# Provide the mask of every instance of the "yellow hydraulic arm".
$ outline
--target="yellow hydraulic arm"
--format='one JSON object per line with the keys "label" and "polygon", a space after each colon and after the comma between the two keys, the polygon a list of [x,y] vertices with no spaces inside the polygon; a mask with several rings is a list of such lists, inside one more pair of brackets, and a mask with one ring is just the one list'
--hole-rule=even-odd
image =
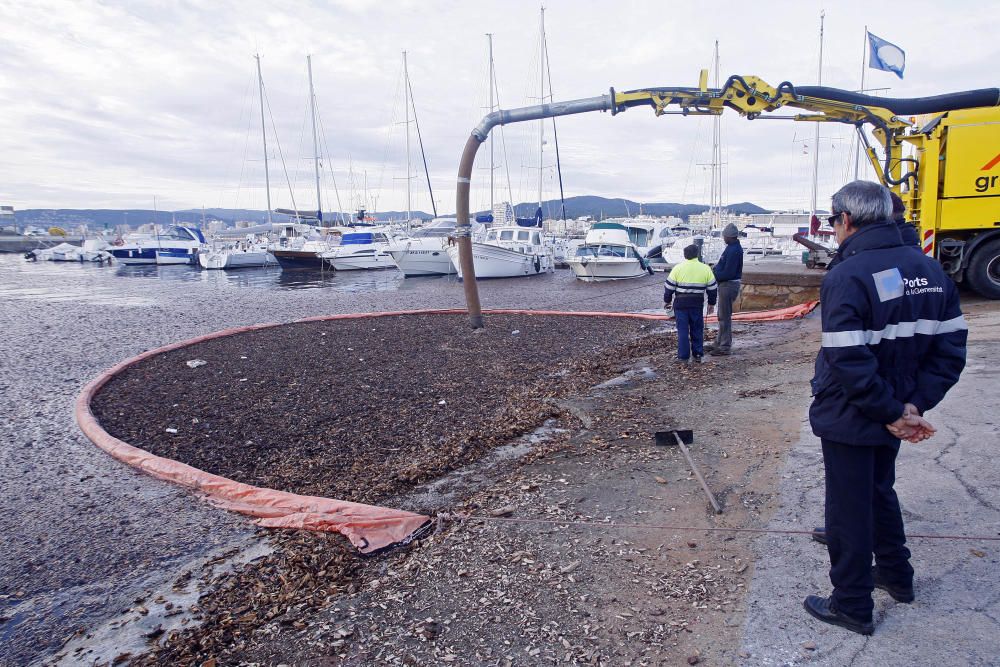
{"label": "yellow hydraulic arm", "polygon": [[[814,86],[798,87],[786,81],[775,87],[755,76],[731,75],[721,88],[713,89],[707,87],[708,70],[702,70],[698,88],[654,88],[620,92],[611,91],[613,115],[635,106],[651,106],[657,116],[668,114],[693,115],[720,115],[728,108],[751,120],[759,118],[778,118],[811,122],[834,122],[850,124],[858,128],[865,124],[873,124],[875,135],[884,150],[884,162],[880,165],[877,153],[867,142],[865,135],[859,132],[866,145],[866,152],[883,183],[888,186],[897,186],[913,176],[914,172],[901,173],[903,161],[900,156],[903,134],[912,123],[892,110],[877,103],[883,100],[838,89]],[[781,116],[762,115],[778,111],[785,107],[812,113]]]}
{"label": "yellow hydraulic arm", "polygon": [[[472,328],[483,326],[472,256],[469,197],[473,164],[478,147],[486,140],[492,128],[501,125],[599,111],[610,111],[613,116],[633,107],[651,106],[657,115],[721,115],[727,107],[748,118],[782,118],[800,121],[845,123],[855,126],[869,158],[883,184],[897,191],[908,190],[904,199],[916,220],[920,219],[920,197],[917,159],[903,156],[904,141],[920,148],[923,134],[914,125],[916,116],[942,116],[945,112],[1000,105],[1000,90],[993,88],[911,99],[877,98],[846,90],[819,86],[796,86],[786,81],[775,87],[755,76],[732,75],[720,89],[707,87],[707,70],[702,70],[698,87],[663,87],[617,92],[612,87],[608,95],[491,112],[473,129],[461,157],[456,190],[456,234]],[[873,135],[883,149],[880,157],[861,128],[866,124],[873,125]],[[792,115],[770,115],[784,107],[809,112]]]}

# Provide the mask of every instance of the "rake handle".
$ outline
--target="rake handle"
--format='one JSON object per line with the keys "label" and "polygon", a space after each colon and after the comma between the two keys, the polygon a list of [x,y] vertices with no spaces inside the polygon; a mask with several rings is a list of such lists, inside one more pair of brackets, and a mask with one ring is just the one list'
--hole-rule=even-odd
{"label": "rake handle", "polygon": [[692,459],[686,446],[675,431],[674,436],[684,455],[692,471],[701,485],[711,504],[716,514],[722,514],[722,510],[720,506],[712,493],[709,489],[703,477]]}

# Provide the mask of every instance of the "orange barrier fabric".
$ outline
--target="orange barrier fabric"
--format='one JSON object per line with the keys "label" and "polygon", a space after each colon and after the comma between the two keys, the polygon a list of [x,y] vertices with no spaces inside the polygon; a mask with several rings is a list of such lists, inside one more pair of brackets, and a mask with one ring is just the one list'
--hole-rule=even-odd
{"label": "orange barrier fabric", "polygon": [[[259,525],[267,527],[339,532],[349,539],[362,553],[370,553],[409,540],[413,534],[429,522],[429,517],[410,512],[321,497],[302,495],[240,483],[167,458],[157,456],[113,437],[103,429],[91,410],[90,403],[97,391],[112,378],[130,366],[150,357],[211,339],[278,326],[279,322],[223,330],[144,352],[109,369],[86,385],[75,403],[75,417],[83,433],[100,448],[115,458],[158,479],[169,481],[201,493],[214,505],[253,517]],[[564,316],[616,317],[651,320],[667,320],[669,316],[658,314],[495,309],[483,313]],[[802,317],[816,307],[817,301],[799,306],[777,310],[735,314],[733,319],[743,321],[776,321]],[[307,317],[296,322],[304,322],[414,314],[466,314],[465,309],[437,309]]]}

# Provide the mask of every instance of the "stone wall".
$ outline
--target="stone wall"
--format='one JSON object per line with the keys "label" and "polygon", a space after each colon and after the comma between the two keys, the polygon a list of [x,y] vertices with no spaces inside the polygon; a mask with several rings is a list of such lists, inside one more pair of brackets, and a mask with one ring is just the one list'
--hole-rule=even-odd
{"label": "stone wall", "polygon": [[744,284],[734,307],[735,311],[750,311],[774,309],[797,305],[819,299],[819,286],[808,286],[761,284]]}
{"label": "stone wall", "polygon": [[826,271],[806,269],[803,265],[781,265],[773,267],[750,267],[744,272],[740,296],[734,307],[736,311],[749,311],[788,307],[819,299],[819,288]]}

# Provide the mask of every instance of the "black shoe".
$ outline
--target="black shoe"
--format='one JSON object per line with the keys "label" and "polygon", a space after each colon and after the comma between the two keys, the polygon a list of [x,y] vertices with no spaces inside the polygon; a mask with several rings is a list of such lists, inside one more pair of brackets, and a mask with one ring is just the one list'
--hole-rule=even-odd
{"label": "black shoe", "polygon": [[896,601],[902,603],[912,603],[915,599],[914,589],[911,585],[907,587],[894,585],[884,580],[878,567],[874,566],[872,569],[872,573],[875,587],[887,592]]}
{"label": "black shoe", "polygon": [[874,624],[871,620],[865,621],[851,617],[837,610],[831,598],[825,598],[811,595],[804,600],[803,605],[806,611],[815,618],[824,622],[844,628],[863,635],[871,635],[874,630]]}
{"label": "black shoe", "polygon": [[696,355],[693,357],[694,363],[703,363],[703,356],[701,355]]}
{"label": "black shoe", "polygon": [[828,544],[824,527],[817,527],[812,530],[811,536],[814,541],[824,545]]}
{"label": "black shoe", "polygon": [[729,350],[724,350],[720,348],[712,348],[709,353],[713,356],[727,356],[731,354]]}

